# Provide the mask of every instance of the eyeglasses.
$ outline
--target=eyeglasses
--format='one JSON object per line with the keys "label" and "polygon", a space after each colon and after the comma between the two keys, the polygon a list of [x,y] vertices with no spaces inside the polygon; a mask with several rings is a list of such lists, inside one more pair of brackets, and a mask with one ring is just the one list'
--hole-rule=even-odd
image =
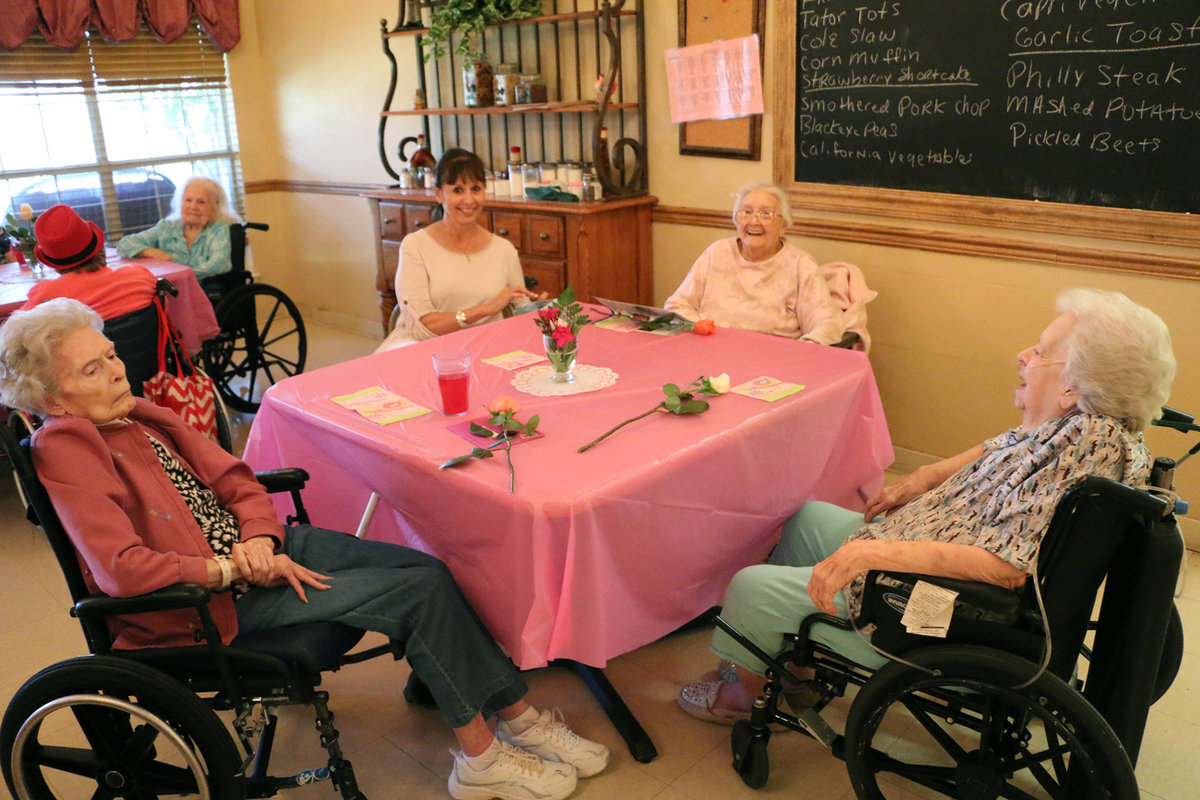
{"label": "eyeglasses", "polygon": [[760,209],[756,210],[750,209],[739,209],[735,212],[735,216],[738,220],[747,221],[754,217],[763,222],[771,222],[780,217],[779,212],[769,209]]}

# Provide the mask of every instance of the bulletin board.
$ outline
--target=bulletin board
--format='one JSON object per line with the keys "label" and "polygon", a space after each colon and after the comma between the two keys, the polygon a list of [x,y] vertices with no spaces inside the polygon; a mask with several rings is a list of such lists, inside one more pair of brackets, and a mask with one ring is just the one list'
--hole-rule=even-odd
{"label": "bulletin board", "polygon": [[[684,47],[757,34],[762,42],[765,31],[765,0],[678,0],[679,47]],[[726,120],[707,120],[680,124],[680,154],[691,155],[757,160],[761,157],[761,115],[754,115]]]}

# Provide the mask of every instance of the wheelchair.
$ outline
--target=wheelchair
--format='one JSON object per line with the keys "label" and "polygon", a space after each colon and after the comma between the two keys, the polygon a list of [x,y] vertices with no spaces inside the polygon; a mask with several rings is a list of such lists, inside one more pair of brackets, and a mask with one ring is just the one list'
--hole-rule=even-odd
{"label": "wheelchair", "polygon": [[[869,572],[860,615],[853,622],[820,612],[806,617],[781,654],[767,653],[718,615],[716,625],[767,665],[767,684],[747,720],[737,722],[730,737],[733,767],[747,786],[760,789],[769,778],[768,745],[772,724],[813,737],[844,761],[856,797],[877,799],[907,791],[974,800],[1041,797],[1136,800],[1139,796],[1134,770],[1150,705],[1166,691],[1178,670],[1183,650],[1182,629],[1173,599],[1184,547],[1168,499],[1105,479],[1089,476],[1070,489],[1058,503],[1040,550],[1035,576],[1019,591],[967,581],[903,573]],[[909,633],[901,621],[910,590],[920,580],[958,592],[959,605],[944,640]],[[870,642],[892,660],[876,670],[869,669],[810,639],[810,632],[821,624],[844,630],[874,626]],[[816,704],[792,709],[784,691],[790,667],[813,669]],[[857,689],[840,735],[820,713],[850,687]],[[1155,476],[1174,464],[1159,458]],[[1101,585],[1105,587],[1096,620],[1093,615]],[[977,611],[959,615],[963,606]]]}
{"label": "wheelchair", "polygon": [[[351,653],[364,632],[335,622],[294,625],[237,637],[225,646],[207,608],[209,589],[195,584],[178,584],[138,597],[116,598],[88,593],[77,555],[33,467],[27,442],[19,441],[10,426],[0,426],[0,438],[29,504],[30,516],[43,528],[64,575],[90,655],[68,659],[41,670],[17,689],[0,723],[0,766],[9,791],[16,800],[47,800],[71,797],[150,799],[168,795],[220,800],[271,797],[284,789],[330,779],[344,800],[365,800],[341,746],[326,692],[319,690],[322,673],[383,655],[403,658],[403,648],[396,641]],[[114,650],[107,622],[111,616],[193,607],[198,621],[195,646]],[[312,708],[320,743],[329,756],[327,762],[296,774],[272,777],[269,767],[280,707],[305,704]],[[302,470],[274,470],[257,476],[269,492],[290,492],[295,509],[287,524],[308,522],[300,491],[308,477]],[[216,712],[232,712],[233,737]]]}
{"label": "wheelchair", "polygon": [[230,272],[201,279],[200,284],[212,302],[221,333],[203,344],[202,357],[204,369],[213,380],[224,402],[237,411],[253,413],[259,408],[263,393],[279,380],[303,372],[307,353],[307,335],[301,315],[296,305],[284,292],[273,286],[255,282],[245,265],[246,231],[250,229],[266,231],[270,226],[260,223],[246,222],[230,224],[232,268]]}

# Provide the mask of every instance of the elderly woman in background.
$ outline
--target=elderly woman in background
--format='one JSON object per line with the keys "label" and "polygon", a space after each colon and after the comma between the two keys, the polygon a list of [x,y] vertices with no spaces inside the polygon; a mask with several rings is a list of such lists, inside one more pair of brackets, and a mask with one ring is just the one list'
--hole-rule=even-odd
{"label": "elderly woman in background", "polygon": [[113,269],[106,266],[105,239],[103,231],[93,223],[84,220],[69,206],[56,204],[37,218],[34,228],[38,242],[35,253],[39,261],[54,268],[60,274],[57,279],[40,281],[31,289],[21,310],[29,309],[53,298],[68,297],[81,301],[107,320],[144,308],[151,303],[155,295],[156,279],[144,266],[134,265]]}
{"label": "elderly woman in background", "polygon": [[664,308],[693,321],[710,318],[719,326],[749,330],[823,344],[836,344],[844,334],[843,316],[833,300],[814,258],[783,240],[791,219],[790,205],[786,193],[769,183],[750,183],[738,191],[734,205],[733,219],[738,236],[716,241],[700,255],[675,293],[666,302]]}
{"label": "elderly woman in background", "polygon": [[232,269],[229,225],[240,222],[240,218],[228,208],[226,193],[218,182],[202,177],[193,177],[188,180],[173,198],[172,213],[149,230],[123,237],[117,244],[118,253],[125,258],[149,258],[175,262],[191,267],[200,279],[228,272]]}
{"label": "elderly woman in background", "polygon": [[508,306],[545,298],[526,289],[516,249],[507,239],[490,233],[481,222],[486,197],[485,170],[480,157],[459,147],[445,151],[435,168],[435,193],[444,213],[441,220],[403,238],[395,283],[398,305],[395,326],[376,352],[499,319]]}
{"label": "elderly woman in background", "polygon": [[[402,643],[414,673],[425,682],[460,743],[448,783],[452,797],[565,798],[575,789],[577,777],[599,773],[607,765],[608,749],[575,735],[554,711],[537,711],[524,698],[527,686],[474,614],[445,565],[436,558],[408,548],[302,525],[285,528],[277,521],[273,505],[247,465],[197,433],[172,412],[130,395],[124,369],[94,312],[72,299],[55,299],[29,311],[14,313],[0,329],[0,396],[6,404],[46,417],[31,441],[36,469],[84,565],[85,578],[92,590],[122,597],[150,592],[181,581],[202,584],[214,590],[209,608],[225,643],[240,633],[326,619],[384,634]],[[193,613],[186,609],[125,617],[114,622],[116,648],[193,644]],[[483,717],[492,713],[500,717],[494,736]]]}
{"label": "elderly woman in background", "polygon": [[[1148,481],[1151,461],[1141,435],[1168,397],[1176,366],[1167,327],[1158,316],[1118,293],[1074,288],[1058,296],[1058,314],[1036,343],[1016,356],[1020,382],[1014,395],[1022,424],[956,456],[915,470],[910,476],[886,487],[860,514],[820,502],[808,502],[785,525],[770,564],[747,567],[735,575],[725,597],[723,617],[768,652],[781,652],[785,633],[796,633],[803,618],[818,611],[853,619],[859,610],[867,569],[916,572],[1020,587],[1034,568],[1043,534],[1064,491],[1079,479],[1093,474],[1136,486]],[[701,719],[728,724],[745,717],[763,687],[765,666],[719,630],[712,641],[713,652],[737,665],[721,664],[722,681],[699,681],[682,687],[676,701],[685,711]],[[886,660],[855,632],[815,626],[813,638],[868,668]]]}

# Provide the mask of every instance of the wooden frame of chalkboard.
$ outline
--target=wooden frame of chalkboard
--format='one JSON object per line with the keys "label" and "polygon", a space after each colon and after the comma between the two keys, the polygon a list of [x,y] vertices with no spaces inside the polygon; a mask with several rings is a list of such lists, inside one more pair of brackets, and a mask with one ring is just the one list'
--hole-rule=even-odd
{"label": "wooden frame of chalkboard", "polygon": [[[684,47],[756,33],[765,47],[766,0],[743,0],[732,5],[718,0],[678,0],[678,30],[679,46]],[[742,159],[758,161],[761,157],[762,115],[756,114],[747,117],[725,120],[708,120],[700,122],[680,124],[679,151],[681,155],[690,155]]]}
{"label": "wooden frame of chalkboard", "polygon": [[[1175,246],[1190,247],[1200,246],[1200,214],[1103,206],[934,191],[884,185],[855,185],[854,179],[838,183],[797,180],[797,67],[799,4],[788,0],[776,0],[774,7],[775,123],[774,180],[789,191],[794,209],[862,215],[875,218],[945,223],[947,228],[925,225],[918,227],[845,217],[800,219],[800,226],[812,235],[920,249],[1110,269],[1200,280],[1200,255],[1171,251]],[[1027,233],[1058,234],[1066,237],[1111,240],[1112,247],[1085,246]],[[843,30],[841,34],[863,38],[890,29],[885,25],[862,24],[855,33]],[[910,0],[890,0],[869,5],[872,11],[901,11]],[[1200,186],[1196,162],[1179,165],[1180,181],[1195,175]],[[994,235],[958,227],[964,225],[995,229]],[[830,43],[814,40],[814,57]],[[1140,252],[1144,245],[1163,246],[1158,252]],[[823,12],[838,6],[839,2],[821,3]],[[821,26],[813,26],[807,35],[821,34]],[[867,7],[860,3],[847,3],[847,9]],[[959,3],[974,14],[978,6]],[[1158,77],[1180,77],[1163,70]],[[918,116],[923,109],[918,105],[909,110]],[[979,17],[977,23],[984,26],[989,20]],[[904,58],[903,48],[893,52]],[[1200,82],[1200,70],[1192,78]],[[998,13],[995,6],[985,13]]]}

